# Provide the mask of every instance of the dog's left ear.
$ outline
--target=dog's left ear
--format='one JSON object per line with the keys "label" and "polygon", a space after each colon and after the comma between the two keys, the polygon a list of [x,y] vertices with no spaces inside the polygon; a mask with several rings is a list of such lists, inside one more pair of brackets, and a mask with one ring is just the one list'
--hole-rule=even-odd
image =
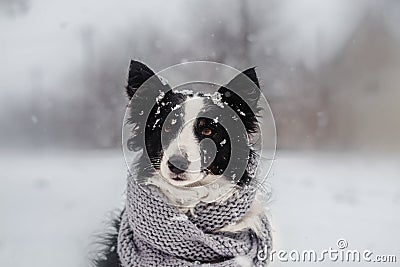
{"label": "dog's left ear", "polygon": [[218,91],[221,95],[222,101],[230,107],[239,117],[245,126],[248,133],[253,133],[257,131],[257,113],[261,110],[258,106],[258,102],[261,94],[259,82],[254,67],[242,72],[235,77],[225,86],[221,87]]}
{"label": "dog's left ear", "polygon": [[246,113],[247,109],[249,108],[254,111],[258,111],[257,104],[261,94],[259,82],[255,69],[255,67],[246,70],[239,74],[235,77],[225,86],[221,87],[218,91],[221,95],[224,102],[228,103],[234,110],[240,109],[242,111]]}
{"label": "dog's left ear", "polygon": [[128,80],[128,84],[126,88],[126,91],[129,99],[131,99],[134,95],[139,87],[143,85],[144,83],[150,79],[151,79],[151,87],[156,88],[162,88],[163,85],[161,81],[151,69],[147,66],[139,61],[131,60],[129,69]]}

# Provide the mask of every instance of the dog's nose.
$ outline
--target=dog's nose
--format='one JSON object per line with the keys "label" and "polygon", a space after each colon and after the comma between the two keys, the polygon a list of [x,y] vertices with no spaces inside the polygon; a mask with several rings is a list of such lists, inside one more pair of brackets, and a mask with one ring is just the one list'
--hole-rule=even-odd
{"label": "dog's nose", "polygon": [[167,163],[168,165],[168,167],[173,173],[178,174],[185,172],[188,168],[189,164],[189,161],[184,157],[179,155],[174,155],[170,157]]}

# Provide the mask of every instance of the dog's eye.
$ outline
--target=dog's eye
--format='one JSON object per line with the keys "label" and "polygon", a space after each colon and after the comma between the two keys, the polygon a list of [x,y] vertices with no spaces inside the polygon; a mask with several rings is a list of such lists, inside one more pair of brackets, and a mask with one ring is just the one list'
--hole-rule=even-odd
{"label": "dog's eye", "polygon": [[202,135],[207,136],[209,136],[213,133],[211,129],[207,128],[204,128],[202,131]]}

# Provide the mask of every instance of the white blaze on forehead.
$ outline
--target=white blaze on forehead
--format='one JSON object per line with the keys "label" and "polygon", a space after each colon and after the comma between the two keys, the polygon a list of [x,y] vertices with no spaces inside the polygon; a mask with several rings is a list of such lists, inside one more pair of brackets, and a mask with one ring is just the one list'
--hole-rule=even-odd
{"label": "white blaze on forehead", "polygon": [[178,138],[179,148],[183,150],[181,152],[187,153],[189,161],[194,162],[198,161],[199,165],[198,167],[200,170],[200,148],[194,132],[195,124],[199,114],[204,108],[204,102],[203,98],[195,96],[196,97],[191,97],[186,100],[184,104],[184,114],[183,125],[180,133]]}
{"label": "white blaze on forehead", "polygon": [[195,124],[200,112],[204,109],[205,105],[203,98],[198,96],[189,97],[185,102],[181,104],[182,109],[182,113],[181,115],[183,120],[181,128],[178,133],[177,137],[173,140],[171,142],[165,151],[165,154],[169,157],[175,154],[180,154],[188,157],[189,161],[193,161],[197,160],[200,156],[200,150],[198,142],[195,135],[194,130]]}
{"label": "white blaze on forehead", "polygon": [[194,130],[196,119],[205,106],[204,100],[201,97],[196,96],[190,97],[182,104],[183,115],[182,113],[183,124],[178,134],[170,143],[164,152],[160,169],[165,178],[171,175],[168,169],[168,159],[173,155],[180,155],[186,157],[190,163],[185,174],[186,179],[185,183],[189,183],[197,181],[202,178],[201,169],[201,155],[199,143],[195,135]]}
{"label": "white blaze on forehead", "polygon": [[194,97],[190,97],[185,101],[184,106],[184,120],[183,124],[186,124],[191,122],[194,123],[199,114],[204,108],[205,104],[204,103],[204,99],[201,97],[196,96]]}
{"label": "white blaze on forehead", "polygon": [[[181,127],[178,131],[178,135],[171,141],[167,148],[164,147],[166,153],[165,154],[169,157],[179,152],[189,154],[189,152],[199,151],[198,141],[195,136],[194,131],[195,124],[200,112],[204,110],[205,104],[203,98],[198,96],[193,96],[195,97],[190,97],[183,103],[179,105],[182,111],[179,115],[182,119],[182,123]],[[171,124],[176,125],[177,119],[173,118]]]}

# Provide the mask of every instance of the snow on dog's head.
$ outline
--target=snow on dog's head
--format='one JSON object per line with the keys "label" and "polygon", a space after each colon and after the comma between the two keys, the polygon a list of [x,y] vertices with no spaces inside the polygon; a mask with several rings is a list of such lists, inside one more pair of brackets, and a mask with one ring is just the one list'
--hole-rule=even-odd
{"label": "snow on dog's head", "polygon": [[220,177],[239,184],[245,184],[249,182],[249,178],[246,174],[246,168],[250,155],[254,153],[249,144],[249,135],[256,132],[258,128],[257,114],[258,110],[257,103],[260,96],[259,84],[254,68],[249,69],[237,75],[227,85],[219,87],[215,92],[210,93],[192,89],[187,85],[172,88],[158,77],[145,65],[136,61],[131,61],[129,72],[127,91],[128,96],[131,100],[128,122],[132,125],[133,132],[128,141],[128,147],[132,150],[146,149],[145,155],[149,160],[153,171],[157,171],[163,179],[174,186],[189,187],[210,183]]}

